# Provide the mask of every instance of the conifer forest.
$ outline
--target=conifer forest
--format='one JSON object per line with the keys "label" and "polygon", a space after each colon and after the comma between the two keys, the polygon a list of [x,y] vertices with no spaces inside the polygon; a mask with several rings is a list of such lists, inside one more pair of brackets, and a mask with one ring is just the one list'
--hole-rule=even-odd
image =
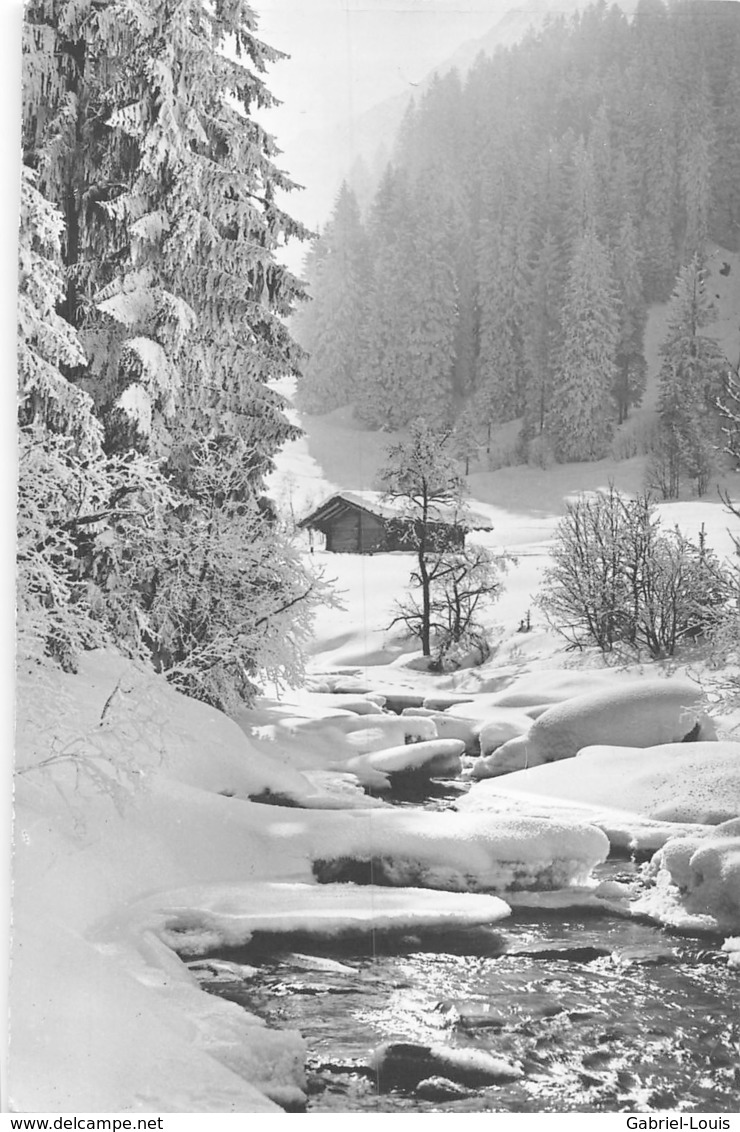
{"label": "conifer forest", "polygon": [[703,293],[702,274],[708,239],[735,250],[740,239],[740,12],[735,4],[641,0],[631,21],[618,7],[597,3],[574,17],[552,18],[544,30],[489,58],[481,55],[463,82],[455,70],[436,80],[407,113],[390,161],[363,216],[351,185],[343,184],[331,219],[312,249],[306,266],[314,301],[295,318],[295,333],[310,355],[298,386],[301,407],[314,414],[350,402],[368,427],[401,429],[420,414],[446,427],[456,424],[464,450],[477,451],[501,422],[520,420],[517,458],[543,463],[600,459],[608,453],[614,429],[640,403],[645,387],[644,331],[649,303],[672,301],[672,327],[661,382],[661,427],[654,441],[660,465],[683,463],[685,474],[700,482],[716,428],[715,403],[726,381],[728,362],[701,332],[712,297]]}

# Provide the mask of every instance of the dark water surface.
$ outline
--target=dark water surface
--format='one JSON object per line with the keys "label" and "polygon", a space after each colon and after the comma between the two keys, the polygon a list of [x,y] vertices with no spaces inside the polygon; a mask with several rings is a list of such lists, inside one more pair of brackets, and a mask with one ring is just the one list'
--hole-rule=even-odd
{"label": "dark water surface", "polygon": [[[258,979],[212,984],[205,988],[243,1004],[275,1027],[301,1030],[309,1045],[309,1111],[412,1112],[737,1112],[740,1108],[740,972],[727,966],[720,939],[677,936],[629,919],[585,912],[526,910],[492,928],[419,935],[369,935],[331,942],[296,936],[256,937],[247,948],[220,953],[220,957],[260,967]],[[382,1093],[369,1063],[372,1050],[387,1040],[480,1048],[518,1064],[525,1073],[519,1081],[464,1091],[464,1095],[440,1100],[421,1099],[413,1083]],[[625,862],[602,866],[602,877],[625,871]]]}

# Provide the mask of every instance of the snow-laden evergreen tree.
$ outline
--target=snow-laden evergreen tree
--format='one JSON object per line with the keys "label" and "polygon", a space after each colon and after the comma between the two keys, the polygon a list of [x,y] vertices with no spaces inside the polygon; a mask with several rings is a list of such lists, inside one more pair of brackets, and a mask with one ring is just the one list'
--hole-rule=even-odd
{"label": "snow-laden evergreen tree", "polygon": [[[455,396],[462,396],[469,391],[473,378],[475,298],[475,264],[473,227],[468,176],[461,175],[470,158],[470,127],[463,105],[463,90],[458,71],[454,69],[442,77],[435,76],[417,105],[412,104],[404,119],[397,139],[395,160],[398,166],[406,170],[418,208],[421,239],[427,238],[429,247],[419,251],[437,265],[434,276],[453,270],[452,290],[457,299],[453,381]],[[427,270],[420,263],[419,271]]]}
{"label": "snow-laden evergreen tree", "polygon": [[562,461],[596,460],[605,455],[613,430],[613,412],[611,394],[615,376],[615,361],[618,336],[618,306],[608,256],[594,230],[590,229],[579,244],[572,261],[562,309],[562,341],[552,405],[550,428],[558,459]]}
{"label": "snow-laden evergreen tree", "polygon": [[655,77],[645,80],[636,97],[636,150],[634,164],[640,175],[640,240],[644,257],[646,293],[651,300],[663,300],[668,294],[676,272],[677,258],[674,237],[674,226],[679,187],[675,114],[675,102],[671,89],[661,85]]}
{"label": "snow-laden evergreen tree", "polygon": [[740,248],[740,30],[736,30],[727,45],[735,51],[728,60],[723,73],[725,80],[720,86],[717,98],[718,104],[715,123],[716,141],[712,166],[712,234],[719,244],[735,249]]}
{"label": "snow-laden evergreen tree", "polygon": [[409,357],[408,350],[407,266],[412,257],[411,208],[405,174],[388,166],[379,187],[368,220],[368,240],[371,251],[370,283],[367,296],[367,313],[361,350],[361,366],[358,374],[356,408],[361,420],[372,427],[393,429],[401,426],[409,417],[405,401]]}
{"label": "snow-laden evergreen tree", "polygon": [[508,205],[502,205],[505,211],[501,220],[490,219],[483,223],[478,250],[479,344],[476,376],[477,400],[488,422],[495,424],[514,419],[522,413],[524,407],[525,385],[524,311],[529,280],[526,261],[529,247],[529,221],[524,200],[517,209],[512,200]]}
{"label": "snow-laden evergreen tree", "polygon": [[706,77],[702,77],[684,109],[681,136],[680,170],[684,217],[683,262],[689,262],[696,255],[702,257],[710,229],[712,194],[712,168],[715,144],[711,98]]}
{"label": "snow-laden evergreen tree", "polygon": [[431,178],[423,176],[412,185],[405,170],[389,167],[378,191],[368,223],[368,238],[371,249],[372,272],[362,346],[362,361],[357,388],[357,409],[361,420],[374,427],[399,428],[423,413],[430,421],[443,422],[450,418],[458,314],[454,262],[446,216]]}
{"label": "snow-laden evergreen tree", "polygon": [[56,312],[64,296],[64,279],[61,262],[62,216],[38,190],[36,173],[24,164],[22,169],[19,250],[18,299],[18,342],[19,412],[21,425],[35,425],[73,438],[80,452],[85,455],[94,455],[100,452],[102,431],[90,397],[65,378],[61,366],[69,370],[84,365],[85,357],[78,335],[72,326]]}
{"label": "snow-laden evergreen tree", "polygon": [[[733,460],[736,468],[740,466],[740,363],[733,370],[728,366],[723,389],[717,400],[718,407],[723,419],[722,430],[724,437],[723,449]],[[737,539],[736,544],[739,554],[740,550]]]}
{"label": "snow-laden evergreen tree", "polygon": [[[285,614],[303,626],[318,593],[259,492],[278,445],[295,431],[284,416],[282,400],[267,382],[293,370],[299,354],[282,324],[301,288],[274,256],[281,241],[305,232],[275,205],[275,191],[291,184],[275,165],[276,147],[251,113],[272,101],[260,75],[277,53],[258,42],[253,11],[243,1],[147,0],[47,0],[27,9],[24,88],[24,154],[42,192],[63,214],[64,230],[30,180],[24,182],[24,229],[21,242],[21,422],[25,425],[20,482],[20,573],[38,608],[80,611],[81,633],[60,632],[52,613],[33,630],[46,653],[73,664],[75,650],[104,639],[151,658],[160,669],[202,697],[224,704],[252,692],[259,673],[294,675],[298,671]],[[59,321],[54,311],[62,279],[52,253],[60,235],[65,274]],[[205,467],[212,490],[202,489]]]}
{"label": "snow-laden evergreen tree", "polygon": [[408,325],[408,369],[404,399],[407,421],[422,416],[431,424],[447,424],[451,416],[455,355],[459,318],[459,310],[454,249],[454,216],[430,170],[421,172],[413,187],[411,208],[413,240],[408,271],[406,306]]}
{"label": "snow-laden evergreen tree", "polygon": [[570,157],[569,180],[569,197],[566,224],[571,243],[571,256],[590,228],[594,229],[603,240],[602,210],[603,206],[596,169],[595,155],[596,139],[588,147],[582,137],[577,137]]}
{"label": "snow-laden evergreen tree", "polygon": [[49,655],[69,665],[76,651],[92,637],[87,610],[80,606],[75,576],[75,547],[70,526],[79,499],[102,461],[100,425],[94,415],[91,398],[68,382],[60,367],[81,365],[85,358],[75,331],[55,310],[65,294],[60,249],[63,222],[60,213],[38,192],[36,174],[25,165],[22,170],[19,248],[18,305],[18,404],[19,420],[17,550],[17,636],[19,660]]}
{"label": "snow-laden evergreen tree", "polygon": [[301,373],[305,370],[306,356],[311,354],[315,344],[315,321],[312,311],[313,303],[309,295],[321,269],[321,264],[326,251],[325,245],[321,238],[321,232],[316,232],[311,239],[303,258],[301,275],[307,286],[307,290],[303,297],[305,299],[296,308],[289,321],[290,333],[304,352],[304,356],[301,360]]}
{"label": "snow-laden evergreen tree", "polygon": [[255,38],[255,15],[244,1],[206,5],[200,0],[110,0],[103,4],[55,0],[49,5],[30,5],[26,101],[37,108],[44,97],[43,69],[37,65],[38,43],[51,41],[63,79],[58,111],[42,123],[38,109],[29,115],[29,137],[42,171],[42,189],[64,209],[69,290],[66,315],[79,329],[90,363],[78,380],[89,389],[107,426],[108,446],[124,449],[131,443],[182,459],[194,427],[242,435],[263,451],[255,463],[256,476],[268,470],[272,451],[291,433],[279,400],[264,384],[294,366],[294,349],[282,323],[298,290],[296,281],[275,262],[274,251],[286,236],[303,233],[274,203],[275,189],[291,185],[275,165],[276,145],[251,116],[251,109],[273,102],[259,74],[278,55]]}
{"label": "snow-laden evergreen tree", "polygon": [[630,409],[641,401],[646,386],[647,368],[644,352],[644,335],[647,318],[647,309],[644,294],[636,229],[631,217],[627,214],[620,228],[617,242],[613,249],[614,278],[617,290],[619,318],[616,352],[616,377],[613,389],[620,424],[625,421]]}
{"label": "snow-laden evergreen tree", "polygon": [[562,299],[562,285],[561,254],[553,234],[548,229],[534,257],[526,313],[525,354],[527,362],[527,385],[523,432],[523,438],[528,441],[544,432],[551,406],[558,359],[560,332],[560,310]]}
{"label": "snow-laden evergreen tree", "polygon": [[717,403],[722,395],[729,365],[716,341],[701,332],[714,317],[711,304],[706,294],[704,276],[699,257],[695,256],[690,263],[681,269],[669,306],[668,333],[661,347],[662,358],[659,405],[660,421],[654,456],[649,474],[666,498],[677,498],[681,480],[685,476],[694,481],[697,494],[705,494],[714,465],[718,438]]}
{"label": "snow-laden evergreen tree", "polygon": [[302,410],[311,413],[323,413],[353,401],[359,368],[369,275],[368,255],[365,235],[355,195],[345,182],[341,187],[331,218],[317,242],[310,291],[312,301],[307,305],[302,319],[304,339],[301,343],[309,354],[297,387],[297,403]]}

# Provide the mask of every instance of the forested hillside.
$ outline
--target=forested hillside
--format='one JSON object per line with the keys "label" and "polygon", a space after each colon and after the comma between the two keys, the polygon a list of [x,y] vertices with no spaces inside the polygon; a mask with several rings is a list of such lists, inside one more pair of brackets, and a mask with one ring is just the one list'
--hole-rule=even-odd
{"label": "forested hillside", "polygon": [[645,385],[644,331],[649,303],[672,298],[660,380],[660,425],[651,439],[651,477],[666,497],[674,497],[683,479],[701,493],[722,442],[717,407],[736,359],[727,360],[702,331],[712,313],[703,270],[709,241],[736,250],[740,241],[740,4],[683,0],[666,7],[658,0],[641,0],[633,19],[603,2],[570,19],[557,19],[519,45],[478,60],[463,84],[455,71],[437,80],[406,117],[379,190],[365,216],[346,184],[306,266],[313,301],[296,318],[295,333],[310,355],[299,383],[300,406],[316,414],[350,403],[368,427],[395,430],[422,414],[433,423],[456,424],[463,454],[478,452],[502,422],[520,420],[517,458],[536,462],[592,460],[608,454],[615,429],[641,400]]}
{"label": "forested hillside", "polygon": [[263,480],[281,443],[295,433],[269,380],[295,371],[299,352],[283,326],[302,285],[276,262],[275,252],[288,236],[306,233],[274,204],[275,191],[291,184],[275,164],[275,143],[254,120],[253,111],[272,102],[261,75],[277,54],[256,38],[256,17],[244,0],[148,0],[30,0],[24,27],[23,149],[19,327],[19,640],[21,659],[50,656],[71,668],[80,649],[112,640],[130,653],[144,655],[182,689],[221,706],[252,694],[259,672],[295,676],[315,585],[263,495]]}

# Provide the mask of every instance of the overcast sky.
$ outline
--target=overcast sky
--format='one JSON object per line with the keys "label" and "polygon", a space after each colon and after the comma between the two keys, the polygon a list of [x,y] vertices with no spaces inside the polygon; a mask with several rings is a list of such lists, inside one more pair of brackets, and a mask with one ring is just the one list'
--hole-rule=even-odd
{"label": "overcast sky", "polygon": [[[353,132],[337,128],[391,97],[412,91],[415,85],[469,40],[477,39],[495,25],[506,11],[517,6],[517,0],[256,0],[253,5],[259,17],[259,37],[291,57],[270,67],[266,85],[283,104],[279,109],[259,117],[284,152],[279,163],[306,191],[292,194],[283,203],[292,214],[314,230],[326,222],[341,177],[349,171],[355,156]],[[293,242],[287,254],[287,264],[297,271],[305,249]]]}
{"label": "overcast sky", "polygon": [[291,55],[291,59],[272,68],[269,86],[285,103],[282,120],[286,131],[292,132],[301,119],[344,119],[409,88],[453,52],[461,43],[485,33],[509,7],[517,7],[517,0],[256,0],[254,7],[259,15],[261,39]]}

